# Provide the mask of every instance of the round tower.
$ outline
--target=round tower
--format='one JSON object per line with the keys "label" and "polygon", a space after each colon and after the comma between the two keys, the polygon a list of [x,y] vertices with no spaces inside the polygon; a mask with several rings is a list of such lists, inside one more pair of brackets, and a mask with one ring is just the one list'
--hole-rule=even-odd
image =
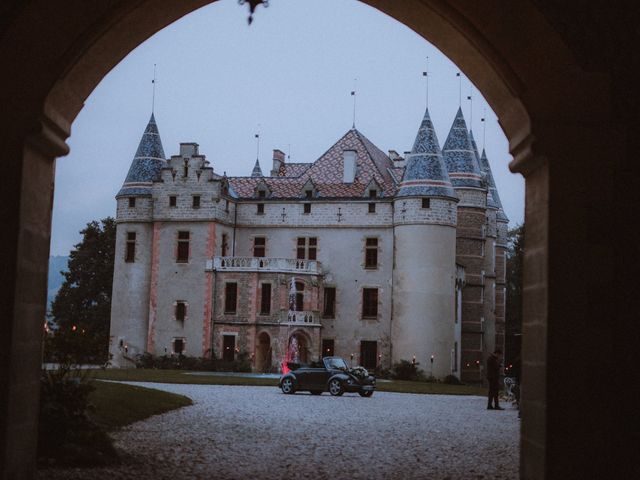
{"label": "round tower", "polygon": [[487,191],[471,141],[461,107],[459,108],[443,148],[443,158],[454,189],[459,201],[457,208],[456,251],[456,262],[465,268],[465,284],[462,297],[461,365],[463,381],[481,382],[483,378],[483,370],[485,359],[484,333],[487,326],[485,320],[485,297],[490,296],[492,292],[485,292],[485,254],[487,227],[486,211],[487,207]]}
{"label": "round tower", "polygon": [[117,206],[116,220],[117,224],[111,314],[110,337],[110,351],[112,365],[118,367],[134,367],[136,355],[141,354],[148,350],[147,345],[150,316],[150,305],[155,301],[152,297],[153,268],[154,242],[153,201],[151,193],[153,181],[158,177],[160,169],[166,165],[164,151],[153,113],[140,142],[121,190],[116,194]]}
{"label": "round tower", "polygon": [[427,108],[411,152],[407,156],[404,176],[394,202],[394,220],[395,264],[393,272],[393,315],[391,331],[392,345],[392,359],[394,363],[402,360],[417,361],[426,374],[441,378],[453,373],[455,342],[456,212],[457,199],[448,176],[435,132]]}

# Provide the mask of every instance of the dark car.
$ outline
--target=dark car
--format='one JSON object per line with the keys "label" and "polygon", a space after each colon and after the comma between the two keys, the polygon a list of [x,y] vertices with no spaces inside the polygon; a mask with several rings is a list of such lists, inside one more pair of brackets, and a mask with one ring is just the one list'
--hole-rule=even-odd
{"label": "dark car", "polygon": [[365,397],[371,397],[375,389],[376,379],[362,367],[349,368],[345,361],[339,357],[324,357],[322,361],[308,366],[302,365],[288,364],[290,371],[281,377],[279,385],[284,394],[293,394],[297,391],[308,391],[315,395],[319,395],[326,390],[333,396],[339,396],[346,392],[356,392]]}

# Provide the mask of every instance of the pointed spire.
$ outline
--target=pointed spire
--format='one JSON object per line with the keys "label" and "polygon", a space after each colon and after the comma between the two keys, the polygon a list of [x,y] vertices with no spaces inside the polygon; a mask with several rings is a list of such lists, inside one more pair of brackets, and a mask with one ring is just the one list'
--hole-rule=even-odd
{"label": "pointed spire", "polygon": [[406,158],[405,172],[397,196],[421,196],[444,197],[457,199],[447,172],[434,128],[427,108],[419,129],[411,152]]}
{"label": "pointed spire", "polygon": [[263,174],[258,159],[256,159],[256,161],[252,171],[251,177],[263,177]]}
{"label": "pointed spire", "polygon": [[498,192],[492,173],[485,149],[483,149],[480,159],[481,168],[486,176],[489,193],[487,201],[488,207],[492,207],[498,209],[497,216],[497,220],[507,222],[509,221],[504,211]]}
{"label": "pointed spire", "polygon": [[165,156],[158,128],[155,119],[154,114],[152,113],[141,139],[122,188],[116,196],[150,195],[152,182],[158,177],[161,168],[166,166]]}
{"label": "pointed spire", "polygon": [[478,161],[471,142],[461,107],[459,108],[446,141],[442,152],[448,172],[454,188],[483,188],[482,177]]}

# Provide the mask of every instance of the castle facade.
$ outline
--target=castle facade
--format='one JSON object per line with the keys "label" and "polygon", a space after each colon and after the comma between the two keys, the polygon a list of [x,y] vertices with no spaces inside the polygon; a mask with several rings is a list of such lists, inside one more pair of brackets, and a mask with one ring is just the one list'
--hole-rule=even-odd
{"label": "castle facade", "polygon": [[181,143],[179,153],[166,159],[154,115],[150,119],[117,200],[117,234],[112,305],[110,352],[114,366],[133,367],[137,355],[147,352],[158,355],[180,354],[229,360],[248,358],[255,372],[279,371],[284,360],[305,362],[336,354],[368,368],[387,368],[400,360],[416,361],[426,373],[440,378],[451,374],[465,381],[481,381],[485,357],[504,341],[505,265],[508,219],[504,214],[485,151],[480,155],[460,108],[441,150],[427,109],[411,150],[402,156],[394,151],[384,153],[354,127],[313,163],[290,163],[281,150],[274,150],[271,171],[265,176],[257,159],[250,177],[229,177],[217,174],[195,143]]}

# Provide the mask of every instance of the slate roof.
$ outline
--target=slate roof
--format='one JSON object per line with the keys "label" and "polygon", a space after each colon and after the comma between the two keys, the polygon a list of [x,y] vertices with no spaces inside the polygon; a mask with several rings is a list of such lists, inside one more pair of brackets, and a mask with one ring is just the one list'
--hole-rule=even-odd
{"label": "slate roof", "polygon": [[478,188],[483,188],[482,176],[476,158],[469,136],[465,120],[461,108],[459,108],[443,148],[442,152],[449,175],[454,188],[463,188],[467,187]]}
{"label": "slate roof", "polygon": [[505,213],[498,192],[492,173],[490,165],[484,148],[480,158],[480,162],[483,172],[485,173],[489,191],[489,196],[493,203],[493,207],[498,209],[497,216],[497,220],[508,222],[508,218]]}
{"label": "slate roof", "polygon": [[151,187],[154,180],[158,179],[160,170],[167,165],[161,140],[153,112],[143,134],[127,175],[123,185],[116,197],[125,196],[130,196],[151,195]]}
{"label": "slate roof", "polygon": [[426,109],[413,146],[411,153],[406,156],[406,163],[404,173],[397,196],[405,197],[410,196],[446,197],[457,199],[446,169],[438,141],[428,110]]}
{"label": "slate roof", "polygon": [[[493,209],[498,209],[498,206],[489,187],[489,183],[488,176],[486,171],[483,167],[475,140],[471,129],[469,132],[469,136],[474,152],[478,165],[480,171],[482,176],[484,187],[487,188],[487,207]],[[490,175],[490,169],[489,172]]]}
{"label": "slate roof", "polygon": [[[300,198],[304,196],[303,188],[308,180],[312,180],[317,192],[317,197],[326,198],[355,198],[365,196],[365,189],[373,180],[381,187],[383,196],[394,196],[396,189],[393,178],[388,170],[393,167],[393,163],[386,154],[379,149],[359,131],[355,129],[351,129],[322,155],[315,162],[307,164],[288,164],[297,166],[286,170],[287,176],[267,177],[230,177],[228,181],[239,198],[254,198],[256,185],[264,180],[271,192],[270,198]],[[356,176],[353,183],[343,183],[343,150],[356,150]],[[299,173],[296,177],[289,174],[294,172]]]}
{"label": "slate roof", "polygon": [[258,160],[257,158],[251,174],[252,177],[262,177],[263,175],[259,162],[259,158]]}

